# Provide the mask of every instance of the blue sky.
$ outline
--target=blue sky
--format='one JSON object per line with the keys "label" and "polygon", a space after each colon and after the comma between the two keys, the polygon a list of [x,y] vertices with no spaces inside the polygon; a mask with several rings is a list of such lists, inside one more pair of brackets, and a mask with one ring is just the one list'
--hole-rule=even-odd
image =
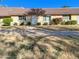
{"label": "blue sky", "polygon": [[59,8],[65,5],[73,7],[79,7],[79,0],[3,0],[1,3],[0,1],[0,5],[6,5],[10,7],[20,7],[33,8]]}

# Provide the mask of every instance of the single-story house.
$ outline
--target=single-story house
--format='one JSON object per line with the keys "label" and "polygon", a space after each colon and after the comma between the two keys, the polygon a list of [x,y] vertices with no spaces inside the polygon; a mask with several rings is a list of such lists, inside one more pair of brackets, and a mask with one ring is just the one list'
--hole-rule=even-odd
{"label": "single-story house", "polygon": [[37,18],[34,17],[36,16],[32,16],[32,17],[28,15],[27,16],[27,12],[31,9],[27,8],[18,8],[4,7],[0,7],[0,25],[2,23],[3,19],[3,18],[7,17],[11,17],[13,20],[13,22],[11,22],[12,27],[16,22],[18,26],[19,25],[23,22],[26,24],[28,23],[26,22],[31,22],[31,24],[36,25],[39,21],[41,24],[41,26],[44,22],[48,22],[46,23],[50,24],[51,20],[55,18],[62,18],[64,21],[75,20],[77,21],[77,24],[79,24],[79,8],[43,8],[41,9],[45,10],[45,16],[38,16],[38,20]]}

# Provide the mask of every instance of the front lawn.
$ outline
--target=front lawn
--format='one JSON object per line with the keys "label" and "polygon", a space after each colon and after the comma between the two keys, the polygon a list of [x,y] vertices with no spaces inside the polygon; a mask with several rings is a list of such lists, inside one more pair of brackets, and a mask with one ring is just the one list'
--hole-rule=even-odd
{"label": "front lawn", "polygon": [[[5,28],[3,32],[0,32],[0,58],[3,59],[79,59],[79,36],[73,35],[75,36],[71,35],[65,36],[58,35],[57,37],[57,35],[45,36],[41,35],[41,36],[37,34],[39,36],[35,36],[34,38],[35,33],[31,36],[27,36],[27,34],[29,34],[28,32],[30,32],[30,31],[27,31],[27,28],[24,27],[25,29],[19,27],[15,27],[15,29],[9,28],[8,29],[8,33],[6,29]],[[31,34],[33,33],[30,33]]]}
{"label": "front lawn", "polygon": [[49,29],[47,30],[58,31],[79,31],[79,25],[45,25],[41,26],[37,26],[38,28]]}

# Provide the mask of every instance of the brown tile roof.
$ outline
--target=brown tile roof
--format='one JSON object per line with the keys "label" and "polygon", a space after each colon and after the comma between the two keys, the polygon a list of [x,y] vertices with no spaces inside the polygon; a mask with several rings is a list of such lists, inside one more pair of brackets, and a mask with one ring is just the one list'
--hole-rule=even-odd
{"label": "brown tile roof", "polygon": [[[18,15],[22,15],[27,14],[27,12],[31,9],[25,8],[16,8],[4,7],[0,7],[0,16],[5,16]],[[45,14],[59,14],[57,15],[66,14],[79,14],[79,8],[44,8],[42,9],[46,11]]]}
{"label": "brown tile roof", "polygon": [[52,9],[48,8],[50,9],[45,8],[44,9],[46,12],[46,14],[79,14],[79,8],[50,8]]}
{"label": "brown tile roof", "polygon": [[28,9],[20,8],[12,8],[4,7],[0,7],[0,16],[5,16],[18,15],[22,15],[26,12],[27,12]]}

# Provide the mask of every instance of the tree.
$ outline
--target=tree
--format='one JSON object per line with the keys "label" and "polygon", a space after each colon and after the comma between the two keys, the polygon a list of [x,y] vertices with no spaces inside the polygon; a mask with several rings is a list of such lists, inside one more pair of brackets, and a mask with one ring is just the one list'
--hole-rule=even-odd
{"label": "tree", "polygon": [[53,24],[57,25],[61,23],[62,22],[62,18],[54,18],[52,22],[53,22]]}
{"label": "tree", "polygon": [[13,20],[12,18],[8,17],[7,18],[3,18],[3,22],[5,26],[9,26],[10,24]]}
{"label": "tree", "polygon": [[66,5],[61,8],[69,8],[71,6],[66,6]]}
{"label": "tree", "polygon": [[42,8],[38,9],[33,9],[35,8],[31,9],[28,13],[28,15],[34,15],[38,16],[43,15],[45,14],[45,10],[40,9]]}
{"label": "tree", "polygon": [[39,8],[35,9],[34,8],[32,9],[28,12],[28,15],[34,16],[33,15],[37,16],[38,19],[38,16],[41,16],[45,14],[45,10],[44,10],[40,8],[38,9]]}

